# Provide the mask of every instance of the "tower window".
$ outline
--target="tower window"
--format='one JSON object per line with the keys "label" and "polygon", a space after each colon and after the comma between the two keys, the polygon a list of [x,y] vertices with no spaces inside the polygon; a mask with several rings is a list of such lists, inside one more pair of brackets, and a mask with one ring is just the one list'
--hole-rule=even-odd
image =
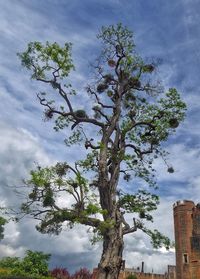
{"label": "tower window", "polygon": [[188,254],[184,253],[186,254],[183,254],[183,262],[184,264],[188,264],[189,262],[188,258]]}

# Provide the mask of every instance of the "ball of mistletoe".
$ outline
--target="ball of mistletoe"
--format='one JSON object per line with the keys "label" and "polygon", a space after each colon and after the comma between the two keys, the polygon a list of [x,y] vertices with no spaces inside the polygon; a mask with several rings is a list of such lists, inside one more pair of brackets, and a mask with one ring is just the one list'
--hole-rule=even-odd
{"label": "ball of mistletoe", "polygon": [[33,191],[33,192],[29,194],[29,199],[34,200],[32,201],[36,200],[37,196],[37,195],[36,191]]}
{"label": "ball of mistletoe", "polygon": [[53,115],[53,111],[50,109],[47,110],[46,109],[44,113],[47,120],[52,119]]}
{"label": "ball of mistletoe", "polygon": [[72,186],[74,189],[78,188],[78,183],[77,182],[73,182],[72,185]]}
{"label": "ball of mistletoe", "polygon": [[95,104],[94,105],[92,108],[94,111],[98,111],[101,110],[101,105],[97,103]]}
{"label": "ball of mistletoe", "polygon": [[68,165],[65,163],[57,163],[56,166],[56,174],[61,177],[65,175],[66,175],[67,169],[68,169]]}
{"label": "ball of mistletoe", "polygon": [[128,182],[130,181],[131,175],[126,173],[126,175],[125,173],[123,179]]}
{"label": "ball of mistletoe", "polygon": [[171,128],[177,128],[179,126],[179,122],[176,118],[172,118],[169,120],[169,124]]}
{"label": "ball of mistletoe", "polygon": [[143,219],[146,217],[145,213],[146,212],[142,210],[142,211],[139,212],[139,216],[142,220]]}
{"label": "ball of mistletoe", "polygon": [[109,59],[108,61],[108,65],[111,67],[115,67],[116,66],[116,62],[112,59]]}
{"label": "ball of mistletoe", "polygon": [[51,206],[52,206],[54,202],[53,195],[53,191],[50,189],[48,189],[45,194],[43,201],[43,205],[44,207]]}
{"label": "ball of mistletoe", "polygon": [[150,64],[146,64],[148,65],[144,65],[142,69],[143,69],[143,72],[152,73],[153,72],[155,68],[154,65]]}
{"label": "ball of mistletoe", "polygon": [[136,115],[136,111],[132,109],[131,109],[128,114],[131,119],[133,119]]}
{"label": "ball of mistletoe", "polygon": [[141,87],[141,83],[138,78],[134,77],[131,77],[128,82],[129,86],[132,88],[136,88]]}
{"label": "ball of mistletoe", "polygon": [[132,102],[136,101],[136,97],[134,96],[132,92],[131,93],[130,91],[126,93],[125,96],[125,100],[128,101],[132,101]]}
{"label": "ball of mistletoe", "polygon": [[100,83],[97,87],[97,92],[100,93],[104,92],[108,87],[108,85],[104,83]]}
{"label": "ball of mistletoe", "polygon": [[170,173],[174,173],[174,171],[173,167],[168,167],[168,170],[166,170]]}
{"label": "ball of mistletoe", "polygon": [[127,80],[130,76],[130,74],[128,72],[124,71],[122,71],[121,74],[121,78],[125,80]]}
{"label": "ball of mistletoe", "polygon": [[150,143],[153,145],[155,145],[159,144],[159,140],[157,138],[153,137],[150,139]]}
{"label": "ball of mistletoe", "polygon": [[76,117],[81,118],[87,118],[87,114],[86,114],[85,110],[79,110],[75,111],[75,113]]}
{"label": "ball of mistletoe", "polygon": [[114,96],[113,95],[113,91],[112,90],[108,90],[107,92],[107,96],[110,97]]}
{"label": "ball of mistletoe", "polygon": [[123,53],[123,49],[121,45],[116,45],[116,51],[118,55],[121,55]]}
{"label": "ball of mistletoe", "polygon": [[109,83],[113,80],[113,76],[110,74],[108,74],[104,76],[104,81],[105,83]]}

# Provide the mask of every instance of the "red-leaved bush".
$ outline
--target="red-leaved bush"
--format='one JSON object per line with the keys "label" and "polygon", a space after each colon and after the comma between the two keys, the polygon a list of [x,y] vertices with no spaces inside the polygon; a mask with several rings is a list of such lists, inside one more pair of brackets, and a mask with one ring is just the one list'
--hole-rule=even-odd
{"label": "red-leaved bush", "polygon": [[66,268],[60,268],[56,267],[58,268],[54,268],[50,273],[53,278],[60,279],[69,279],[71,278],[70,274]]}
{"label": "red-leaved bush", "polygon": [[85,268],[81,268],[81,269],[75,272],[71,277],[71,279],[91,279],[92,277],[92,275],[89,270]]}
{"label": "red-leaved bush", "polygon": [[59,267],[55,268],[50,272],[50,274],[53,278],[60,279],[92,279],[92,275],[88,269],[86,268],[81,268],[72,275],[70,275],[70,274],[66,268],[57,268]]}

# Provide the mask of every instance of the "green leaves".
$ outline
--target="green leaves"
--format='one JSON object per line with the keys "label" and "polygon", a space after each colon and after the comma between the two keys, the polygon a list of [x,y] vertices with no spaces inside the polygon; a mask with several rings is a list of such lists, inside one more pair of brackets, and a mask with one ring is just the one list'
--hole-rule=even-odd
{"label": "green leaves", "polygon": [[22,66],[32,71],[32,79],[42,79],[53,78],[54,75],[59,76],[61,79],[67,77],[72,69],[75,69],[72,63],[71,54],[71,43],[65,43],[64,47],[60,47],[56,42],[51,44],[47,41],[44,45],[39,42],[29,42],[26,52],[18,53],[18,55],[21,60]]}
{"label": "green leaves", "polygon": [[[97,195],[90,191],[88,180],[81,172],[77,170],[77,165],[73,168],[64,162],[65,163],[57,163],[55,166],[43,168],[39,166],[33,171],[31,171],[31,178],[25,183],[32,189],[28,196],[28,200],[21,205],[21,213],[36,216],[41,215],[42,219],[41,223],[37,225],[36,229],[42,233],[57,234],[61,231],[63,222],[67,220],[70,227],[76,223],[85,224],[97,226],[101,221],[90,216],[98,214],[105,214],[105,210],[102,210],[97,201]],[[62,194],[63,201],[67,202],[70,198],[70,206],[64,209],[58,206],[59,199]]]}
{"label": "green leaves", "polygon": [[0,262],[0,268],[6,268],[11,269],[18,268],[20,265],[20,259],[17,257],[5,257],[1,259]]}
{"label": "green leaves", "polygon": [[119,199],[118,203],[121,208],[125,209],[127,213],[138,213],[140,218],[143,219],[147,219],[148,221],[152,221],[152,216],[148,213],[151,211],[156,210],[159,203],[159,197],[144,190],[139,190],[137,194],[127,194],[122,192],[119,198]]}
{"label": "green leaves", "polygon": [[52,189],[48,188],[45,192],[43,200],[43,206],[45,207],[49,206],[53,206],[54,202],[55,201],[53,197],[53,193]]}
{"label": "green leaves", "polygon": [[27,273],[35,275],[47,275],[48,273],[48,262],[50,258],[51,255],[49,254],[45,254],[42,252],[40,252],[28,250],[26,251],[26,255],[23,260],[21,264],[22,270]]}
{"label": "green leaves", "polygon": [[27,250],[26,253],[25,257],[21,260],[19,258],[15,257],[6,257],[1,259],[0,262],[0,267],[6,269],[11,272],[9,274],[20,276],[23,278],[42,278],[42,276],[47,276],[48,274],[48,262],[50,258],[51,254],[45,254],[42,252]]}
{"label": "green leaves", "polygon": [[123,50],[126,54],[130,53],[133,49],[135,45],[133,41],[133,33],[130,31],[120,23],[115,26],[111,25],[107,27],[102,27],[100,34],[97,35],[97,38],[102,40],[104,44],[104,53],[106,52],[108,55],[114,52],[115,52],[119,55],[121,55]]}
{"label": "green leaves", "polygon": [[85,159],[78,161],[78,165],[82,168],[83,168],[84,173],[85,172],[87,172],[91,170],[92,171],[97,171],[98,169],[98,163],[97,158],[98,160],[99,152],[96,150],[92,150],[91,152],[87,154]]}
{"label": "green leaves", "polygon": [[92,215],[95,214],[103,212],[102,211],[101,207],[99,207],[99,205],[89,203],[87,206],[86,210],[85,210],[88,215]]}
{"label": "green leaves", "polygon": [[76,127],[76,131],[75,129],[70,136],[64,140],[65,143],[68,147],[75,144],[79,144],[80,145],[83,141],[84,137],[83,139],[83,134],[81,129],[77,128]]}
{"label": "green leaves", "polygon": [[144,228],[143,231],[151,237],[151,242],[154,248],[158,249],[159,248],[164,246],[168,251],[171,246],[171,243],[169,238],[165,236],[157,230],[156,229],[152,231],[148,229]]}
{"label": "green leaves", "polygon": [[4,231],[4,226],[7,222],[8,221],[4,218],[0,216],[0,240],[3,239],[4,235],[3,233]]}

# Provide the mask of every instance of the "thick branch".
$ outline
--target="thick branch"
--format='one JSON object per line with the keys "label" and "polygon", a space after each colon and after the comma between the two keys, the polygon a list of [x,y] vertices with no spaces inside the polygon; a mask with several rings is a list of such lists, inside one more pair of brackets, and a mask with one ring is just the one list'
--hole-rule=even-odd
{"label": "thick branch", "polygon": [[92,226],[98,228],[101,223],[102,222],[98,219],[85,216],[82,216],[78,214],[74,211],[66,210],[61,210],[61,211],[56,213],[50,220],[46,221],[43,220],[42,223],[42,227],[47,227],[52,224],[55,223],[62,223],[65,221],[69,221],[74,222],[76,221],[84,225]]}

